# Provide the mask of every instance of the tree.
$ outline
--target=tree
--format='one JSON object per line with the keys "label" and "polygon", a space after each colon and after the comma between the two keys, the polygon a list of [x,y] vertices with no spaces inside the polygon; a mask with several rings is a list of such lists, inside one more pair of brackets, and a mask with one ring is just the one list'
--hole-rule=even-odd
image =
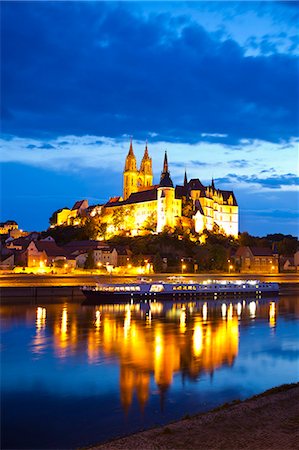
{"label": "tree", "polygon": [[154,256],[153,261],[153,269],[155,273],[160,273],[162,271],[163,265],[163,261],[160,254],[158,253]]}
{"label": "tree", "polygon": [[182,215],[186,217],[190,218],[194,215],[193,202],[191,198],[182,197]]}
{"label": "tree", "polygon": [[155,211],[148,215],[148,216],[143,225],[143,229],[147,231],[155,232],[157,228],[157,215],[156,211]]}
{"label": "tree", "polygon": [[83,227],[84,232],[87,238],[90,239],[95,239],[98,237],[99,229],[99,225],[97,220],[93,218],[87,218]]}
{"label": "tree", "polygon": [[94,259],[93,252],[91,249],[88,253],[84,266],[85,269],[91,269],[95,268],[95,264]]}

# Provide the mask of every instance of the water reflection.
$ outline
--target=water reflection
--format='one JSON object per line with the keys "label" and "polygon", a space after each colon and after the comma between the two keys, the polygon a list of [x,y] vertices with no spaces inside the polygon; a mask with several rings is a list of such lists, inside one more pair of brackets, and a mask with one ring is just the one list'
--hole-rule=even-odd
{"label": "water reflection", "polygon": [[[188,413],[198,412],[228,401],[257,393],[275,385],[295,381],[298,364],[298,345],[297,338],[299,313],[298,298],[287,296],[279,299],[234,301],[170,302],[90,306],[69,303],[32,306],[18,305],[0,306],[3,343],[2,357],[3,367],[2,391],[6,392],[7,426],[11,432],[3,448],[25,448],[41,448],[41,444],[47,442],[42,448],[66,448],[72,438],[73,449],[91,442],[91,423],[95,442],[155,424],[177,419]],[[67,433],[53,432],[56,423],[64,423],[65,417],[72,417]],[[50,411],[53,422],[49,423],[49,432],[44,427],[43,411]],[[41,432],[35,438],[30,431],[32,422]],[[82,437],[82,424],[86,424],[86,439]],[[29,430],[24,439],[24,429]],[[28,419],[24,428],[24,417]]]}
{"label": "water reflection", "polygon": [[117,358],[120,369],[119,387],[121,403],[125,411],[129,410],[135,393],[142,410],[150,397],[150,381],[152,377],[161,396],[172,384],[174,375],[180,372],[191,379],[196,379],[205,373],[212,374],[222,366],[232,366],[238,354],[240,320],[254,320],[258,312],[260,318],[267,317],[271,328],[275,327],[277,310],[275,301],[266,302],[250,301],[234,303],[227,301],[220,304],[205,302],[174,303],[160,302],[137,304],[109,305],[82,307],[68,304],[43,307],[37,307],[35,324],[36,332],[32,340],[32,352],[41,356],[46,343],[46,327],[53,337],[54,354],[56,358],[63,360],[74,354],[86,354],[88,363],[94,365],[99,364],[103,358]]}

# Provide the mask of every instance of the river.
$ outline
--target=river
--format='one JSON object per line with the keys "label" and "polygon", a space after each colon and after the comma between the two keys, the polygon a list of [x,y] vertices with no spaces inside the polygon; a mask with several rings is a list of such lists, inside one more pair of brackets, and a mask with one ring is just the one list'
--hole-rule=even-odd
{"label": "river", "polygon": [[244,299],[238,302],[207,302],[167,303],[157,302],[131,305],[83,306],[79,303],[52,299],[51,303],[44,303],[41,297],[35,305],[18,304],[11,299],[8,305],[1,305],[1,392],[2,448],[36,449],[81,447],[101,442],[111,438],[175,420],[186,415],[208,410],[233,399],[243,399],[277,385],[299,381],[299,294],[285,290],[278,298],[263,300]]}

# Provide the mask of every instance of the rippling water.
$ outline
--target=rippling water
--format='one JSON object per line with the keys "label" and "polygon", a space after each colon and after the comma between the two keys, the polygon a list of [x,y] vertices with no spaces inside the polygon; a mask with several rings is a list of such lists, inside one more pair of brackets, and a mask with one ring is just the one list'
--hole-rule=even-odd
{"label": "rippling water", "polygon": [[185,415],[207,410],[233,399],[242,399],[277,385],[298,381],[299,347],[299,299],[297,295],[287,295],[278,299],[232,302],[148,303],[129,305],[83,306],[74,303],[1,306],[1,342],[2,448],[66,448],[83,446],[180,418]]}

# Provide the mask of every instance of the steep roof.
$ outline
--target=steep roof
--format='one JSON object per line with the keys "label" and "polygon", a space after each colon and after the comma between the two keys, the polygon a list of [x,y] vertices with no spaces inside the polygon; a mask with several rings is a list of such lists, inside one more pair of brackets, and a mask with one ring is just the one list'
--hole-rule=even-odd
{"label": "steep roof", "polygon": [[132,204],[157,200],[157,188],[156,186],[150,189],[144,190],[143,190],[139,192],[132,193],[125,201],[108,202],[105,206],[106,207],[110,207],[128,205]]}
{"label": "steep roof", "polygon": [[41,251],[45,251],[48,257],[49,256],[54,256],[52,257],[59,256],[66,256],[66,253],[64,249],[60,247],[59,248],[55,242],[47,241],[36,241],[35,244],[38,250]]}
{"label": "steep roof", "polygon": [[271,249],[267,247],[250,247],[249,246],[250,250],[254,256],[273,256],[273,254],[272,249]]}
{"label": "steep roof", "polygon": [[234,194],[233,191],[220,190],[218,191],[222,194],[223,198],[223,199],[226,203],[231,195],[232,196],[233,202],[233,206],[237,206],[238,205]]}
{"label": "steep roof", "polygon": [[76,201],[72,209],[72,210],[76,210],[80,208],[83,204],[85,200],[79,200],[81,201]]}

